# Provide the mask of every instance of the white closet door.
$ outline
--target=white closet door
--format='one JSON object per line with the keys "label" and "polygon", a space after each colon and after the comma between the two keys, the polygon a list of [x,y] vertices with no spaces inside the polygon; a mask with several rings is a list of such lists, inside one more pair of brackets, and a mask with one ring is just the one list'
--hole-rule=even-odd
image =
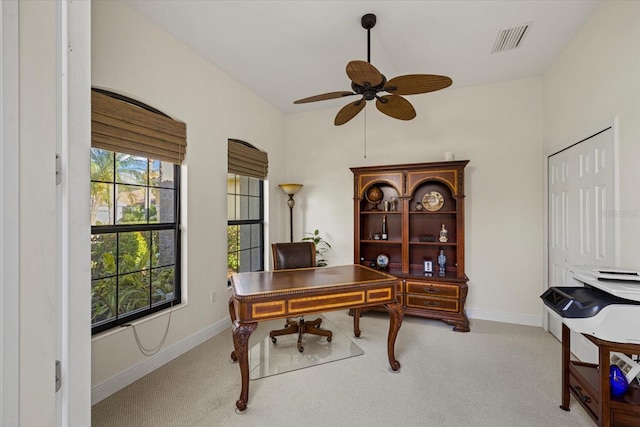
{"label": "white closet door", "polygon": [[[614,146],[613,128],[608,128],[597,134],[553,155],[548,158],[548,235],[548,286],[568,286],[569,273],[568,268],[573,265],[615,265],[614,224]],[[572,333],[572,352],[582,360],[596,362],[597,352],[594,346],[581,336]],[[559,317],[549,312],[548,317],[549,331],[561,340],[561,321]]]}

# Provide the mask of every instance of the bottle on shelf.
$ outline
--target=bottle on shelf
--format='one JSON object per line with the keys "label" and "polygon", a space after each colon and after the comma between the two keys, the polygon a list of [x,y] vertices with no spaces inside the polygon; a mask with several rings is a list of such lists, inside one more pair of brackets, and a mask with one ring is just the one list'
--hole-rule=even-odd
{"label": "bottle on shelf", "polygon": [[441,229],[439,235],[439,241],[445,243],[443,242],[448,242],[448,231],[445,227],[445,224],[442,224]]}
{"label": "bottle on shelf", "polygon": [[382,228],[381,239],[384,240],[388,240],[387,223],[387,217],[385,214],[382,219]]}

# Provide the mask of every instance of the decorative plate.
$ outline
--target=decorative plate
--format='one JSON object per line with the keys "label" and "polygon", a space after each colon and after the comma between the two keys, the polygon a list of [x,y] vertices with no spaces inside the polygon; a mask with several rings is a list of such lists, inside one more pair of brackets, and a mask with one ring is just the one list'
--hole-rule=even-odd
{"label": "decorative plate", "polygon": [[381,254],[377,256],[376,260],[376,264],[377,264],[379,268],[385,268],[387,267],[389,263],[389,259],[387,255]]}
{"label": "decorative plate", "polygon": [[440,192],[432,191],[425,194],[422,200],[422,204],[427,211],[437,211],[441,209],[444,203],[444,199]]}

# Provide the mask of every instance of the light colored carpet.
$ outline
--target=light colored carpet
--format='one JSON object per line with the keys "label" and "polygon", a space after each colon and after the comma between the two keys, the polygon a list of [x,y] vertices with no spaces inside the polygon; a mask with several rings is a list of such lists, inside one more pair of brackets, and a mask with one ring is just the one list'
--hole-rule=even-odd
{"label": "light colored carpet", "polygon": [[[92,423],[93,427],[146,426],[345,426],[485,426],[490,427],[537,426],[593,426],[593,422],[575,400],[571,398],[571,413],[559,409],[561,390],[561,345],[555,338],[540,328],[477,320],[472,320],[470,333],[457,333],[442,322],[405,316],[396,344],[396,356],[402,365],[400,373],[389,373],[386,349],[388,318],[384,313],[366,313],[361,320],[362,337],[354,340],[364,351],[364,355],[256,380],[250,383],[248,411],[240,416],[234,411],[240,388],[239,366],[229,363],[232,341],[229,329],[92,407]],[[352,318],[344,311],[324,313],[336,327],[352,338]],[[262,339],[270,330],[261,324],[251,338],[251,343]]]}

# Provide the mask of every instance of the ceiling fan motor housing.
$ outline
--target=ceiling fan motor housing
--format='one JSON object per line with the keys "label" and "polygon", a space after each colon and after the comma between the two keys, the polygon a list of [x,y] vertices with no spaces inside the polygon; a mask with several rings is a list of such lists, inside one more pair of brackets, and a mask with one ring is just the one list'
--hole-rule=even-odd
{"label": "ceiling fan motor housing", "polygon": [[365,14],[361,19],[361,23],[362,27],[368,30],[374,27],[376,23],[376,15],[371,13],[367,14]]}

